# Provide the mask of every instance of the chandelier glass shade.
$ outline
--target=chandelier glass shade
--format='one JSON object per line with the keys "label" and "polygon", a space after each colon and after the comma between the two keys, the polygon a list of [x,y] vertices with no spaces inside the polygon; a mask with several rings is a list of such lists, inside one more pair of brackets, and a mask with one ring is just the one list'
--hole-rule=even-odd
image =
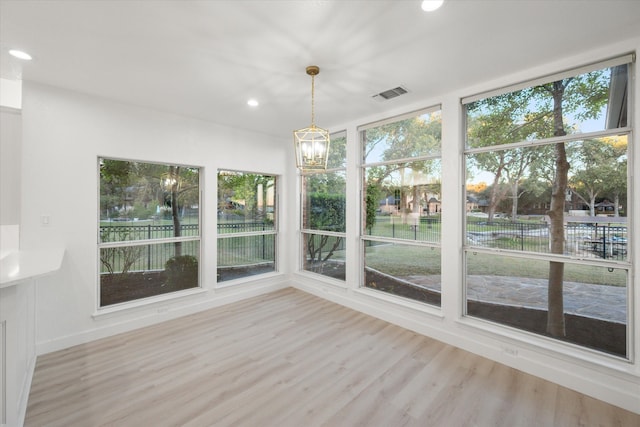
{"label": "chandelier glass shade", "polygon": [[294,131],[294,142],[296,157],[296,166],[302,170],[319,170],[326,169],[328,160],[330,141],[329,131],[318,127],[315,124],[314,97],[314,78],[319,72],[319,67],[315,66],[310,66],[306,68],[306,73],[312,77],[311,104],[311,126]]}

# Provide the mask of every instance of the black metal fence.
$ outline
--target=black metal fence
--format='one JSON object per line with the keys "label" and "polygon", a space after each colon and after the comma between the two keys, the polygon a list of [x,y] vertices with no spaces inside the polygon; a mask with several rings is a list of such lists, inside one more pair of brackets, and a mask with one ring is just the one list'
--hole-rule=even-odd
{"label": "black metal fence", "polygon": [[[142,224],[138,225],[102,225],[100,228],[100,242],[130,241],[135,240],[148,240],[175,237],[174,232],[174,226],[171,224]],[[180,224],[180,236],[186,237],[199,235],[199,224]]]}
{"label": "black metal fence", "polygon": [[506,249],[539,252],[548,252],[549,248],[549,229],[548,224],[544,223],[508,222],[483,222],[469,222],[467,225],[467,243],[476,246],[485,246]]}
{"label": "black metal fence", "polygon": [[219,267],[229,267],[251,265],[259,264],[267,262],[271,263],[275,262],[276,245],[275,234],[262,234],[250,236],[228,236],[235,233],[266,232],[275,231],[274,223],[261,221],[247,222],[238,221],[236,222],[219,222],[217,226],[219,235],[223,235],[226,237],[218,238],[217,245],[217,262]]}
{"label": "black metal fence", "polygon": [[[469,220],[466,229],[466,241],[469,246],[485,247],[543,253],[550,253],[549,224],[543,221],[479,221]],[[627,226],[623,223],[570,223],[566,223],[564,231],[566,255],[584,258],[599,258],[621,260],[627,260]],[[440,217],[378,216],[372,228],[367,230],[367,234],[371,236],[395,238],[436,243],[447,236],[442,230]]]}
{"label": "black metal fence", "polygon": [[619,260],[627,260],[627,255],[628,231],[626,225],[618,224],[570,224],[565,228],[566,244],[567,251],[571,254],[588,257]]}
{"label": "black metal fence", "polygon": [[[228,236],[229,234],[267,231],[274,231],[274,223],[264,222],[220,222],[218,226],[218,233],[229,237],[218,238],[218,266],[229,266],[248,265],[266,262],[274,262],[276,249],[275,234],[263,234],[252,236]],[[150,243],[146,245],[123,245],[115,247],[100,248],[101,272],[146,271],[159,270],[163,269],[167,261],[177,253],[176,244],[180,247],[179,251],[183,255],[199,256],[199,241],[185,241],[177,243]],[[104,225],[100,227],[100,242],[126,242],[167,238],[175,237],[173,224],[128,224],[126,225]],[[199,236],[199,224],[182,224],[180,237]]]}
{"label": "black metal fence", "polygon": [[430,217],[426,216],[420,217],[415,217],[394,215],[377,216],[374,226],[366,230],[368,235],[380,237],[387,237],[412,240],[439,243],[441,236],[441,222],[440,217]]}
{"label": "black metal fence", "polygon": [[[502,222],[470,221],[467,225],[467,245],[544,253],[549,253],[549,225],[544,222]],[[275,234],[262,234],[250,236],[227,236],[236,233],[274,231],[274,224],[265,222],[231,222],[218,224],[218,233],[229,237],[218,238],[218,251],[217,261],[219,266],[251,265],[275,260],[276,244]],[[101,272],[144,271],[163,269],[168,259],[179,253],[199,257],[199,240],[176,243],[151,243],[143,245],[101,248]],[[565,254],[579,257],[627,260],[627,227],[623,224],[602,224],[568,223],[565,228]],[[387,237],[433,242],[439,242],[441,237],[441,223],[439,217],[422,217],[416,220],[403,221],[396,217],[381,217],[368,234],[372,236]],[[105,225],[100,227],[101,242],[124,242],[174,237],[173,225],[143,224],[139,225]],[[199,224],[181,224],[181,237],[199,236]]]}
{"label": "black metal fence", "polygon": [[183,256],[188,255],[199,259],[199,246],[200,242],[196,240],[166,243],[152,243],[145,245],[125,245],[113,247],[104,247],[100,249],[101,269],[101,273],[113,273],[134,272],[164,270],[167,261],[178,254]]}
{"label": "black metal fence", "polygon": [[246,232],[269,231],[274,231],[274,223],[258,222],[219,222],[217,226],[219,234],[234,233]]}
{"label": "black metal fence", "polygon": [[[481,246],[515,250],[549,253],[550,249],[549,227],[548,223],[506,222],[470,222],[467,227],[467,243],[474,246]],[[601,224],[567,223],[564,229],[564,239],[565,255],[587,258],[598,258],[618,260],[627,260],[627,225],[613,224]]]}
{"label": "black metal fence", "polygon": [[217,256],[218,266],[226,267],[233,266],[248,265],[266,262],[273,262],[275,259],[275,234],[267,234],[265,235],[243,236],[224,238],[219,238],[217,242]]}

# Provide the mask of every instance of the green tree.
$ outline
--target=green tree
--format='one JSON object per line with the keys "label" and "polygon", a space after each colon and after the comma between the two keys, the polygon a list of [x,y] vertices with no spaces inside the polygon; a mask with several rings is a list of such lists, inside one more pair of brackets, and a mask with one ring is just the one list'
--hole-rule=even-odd
{"label": "green tree", "polygon": [[521,190],[520,204],[523,210],[533,210],[534,208],[538,210],[550,201],[551,189],[550,183],[530,175],[521,181],[520,186]]}
{"label": "green tree", "polygon": [[496,147],[496,150],[477,153],[470,157],[472,165],[493,175],[493,183],[489,186],[488,209],[488,220],[492,221],[497,208],[510,191],[512,201],[512,219],[516,220],[518,200],[522,194],[519,190],[520,183],[534,163],[540,158],[541,148],[523,147],[500,150],[497,146],[517,142],[550,137],[550,121],[546,114],[529,111],[533,96],[532,90],[524,90],[498,96],[469,105],[470,118],[467,132],[468,144],[474,148],[489,147]]}
{"label": "green tree", "polygon": [[510,189],[512,202],[511,220],[515,222],[517,218],[519,199],[525,192],[520,190],[523,179],[527,176],[530,165],[534,163],[540,155],[541,150],[529,147],[521,147],[509,152],[512,158],[505,168],[505,176]]}
{"label": "green tree", "polygon": [[[314,230],[319,230],[339,232],[344,232],[346,204],[346,198],[345,194],[327,193],[318,192],[309,194],[309,227]],[[323,264],[332,257],[337,249],[342,245],[343,237],[324,234],[308,234],[307,245],[306,244],[307,260],[311,265],[321,268]],[[333,244],[329,244],[333,238]]]}
{"label": "green tree", "polygon": [[[107,159],[102,159],[100,166],[101,209],[109,216],[113,212],[119,211],[119,217],[131,218],[135,211],[134,206],[143,206],[147,208],[151,205],[164,206],[170,209],[172,218],[174,237],[181,237],[181,211],[187,205],[197,205],[199,196],[199,173],[197,168]],[[175,256],[181,256],[181,242],[175,242]]]}
{"label": "green tree", "polygon": [[274,194],[275,180],[274,176],[241,172],[229,171],[222,171],[218,173],[218,209],[223,212],[232,208],[235,214],[243,215],[245,221],[266,221],[267,205],[271,202],[270,195]]}
{"label": "green tree", "polygon": [[134,163],[107,159],[101,159],[100,164],[100,197],[101,215],[108,219],[115,213],[117,208],[121,206],[124,207],[127,202],[127,189],[132,182],[131,175]]}
{"label": "green tree", "polygon": [[380,190],[378,186],[373,184],[367,184],[365,206],[365,227],[370,233],[376,221],[377,210],[379,206],[380,194]]}
{"label": "green tree", "polygon": [[[303,193],[304,202],[303,215],[303,228],[308,229],[341,233],[345,231],[346,198],[345,191],[345,178],[343,172],[331,172],[327,173],[317,173],[306,175],[303,179],[304,188]],[[309,233],[307,238],[305,251],[307,255],[307,262],[313,267],[314,271],[320,272],[324,263],[332,257],[343,241],[343,237],[325,234],[313,234]]]}
{"label": "green tree", "polygon": [[[613,196],[616,207],[616,213],[619,205],[620,195],[626,192],[627,185],[626,180],[626,138],[616,137],[611,137],[584,141],[578,150],[579,153],[575,162],[580,166],[570,179],[571,191],[579,197],[589,208],[591,216],[595,216],[595,206],[598,198]],[[623,144],[619,141],[624,138]]]}
{"label": "green tree", "polygon": [[[469,142],[474,147],[495,146],[506,143],[553,137],[562,137],[567,135],[569,130],[564,115],[571,115],[578,120],[585,120],[598,117],[607,101],[608,93],[608,80],[606,71],[595,71],[476,102],[468,106],[470,121]],[[553,144],[553,152],[551,169],[552,184],[550,208],[547,213],[550,220],[550,252],[556,254],[564,254],[564,221],[565,197],[568,186],[568,175],[570,166],[564,141]],[[563,292],[564,262],[552,260],[549,264],[547,334],[560,337],[565,335]],[[493,166],[486,167],[497,176],[502,176],[503,171],[514,164],[497,148],[486,153]],[[539,175],[542,168],[534,160],[528,164]]]}
{"label": "green tree", "polygon": [[613,172],[609,177],[608,181],[608,187],[606,190],[606,194],[610,194],[614,204],[614,216],[616,217],[621,216],[620,211],[620,207],[622,205],[625,217],[627,209],[623,205],[626,205],[627,183],[627,160],[626,156],[623,158],[618,160],[617,166]]}
{"label": "green tree", "polygon": [[[376,195],[388,197],[395,194],[395,190],[399,191],[399,202],[398,209],[404,213],[408,212],[409,201],[413,201],[411,210],[414,214],[420,212],[422,195],[426,190],[425,185],[433,175],[437,173],[439,179],[439,159],[430,159],[410,160],[417,157],[436,156],[440,154],[441,128],[441,117],[439,113],[433,113],[426,116],[418,116],[366,130],[365,156],[367,160],[375,162],[379,160],[387,164],[370,167],[367,172],[367,191],[371,191],[376,185],[379,190]],[[381,151],[377,159],[371,160],[370,155],[377,151]],[[368,196],[365,196],[365,203],[369,202]],[[382,190],[386,186],[386,191]]]}

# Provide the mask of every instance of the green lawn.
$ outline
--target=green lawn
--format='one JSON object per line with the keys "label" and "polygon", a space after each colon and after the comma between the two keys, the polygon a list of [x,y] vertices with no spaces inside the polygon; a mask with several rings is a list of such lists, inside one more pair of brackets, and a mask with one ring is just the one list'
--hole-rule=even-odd
{"label": "green lawn", "polygon": [[[366,254],[366,265],[397,277],[425,274],[440,274],[440,249],[435,249],[418,247],[409,245],[386,244],[368,248]],[[476,253],[469,253],[468,260],[468,270],[470,275],[488,275],[547,279],[549,262],[545,261],[522,258]],[[615,269],[611,272],[605,267],[566,263],[564,281],[617,286],[626,286],[626,271],[622,269]]]}
{"label": "green lawn", "polygon": [[400,277],[415,275],[440,275],[440,248],[429,248],[406,245],[392,244],[381,244],[365,248],[366,254],[365,261],[367,266],[393,276]]}

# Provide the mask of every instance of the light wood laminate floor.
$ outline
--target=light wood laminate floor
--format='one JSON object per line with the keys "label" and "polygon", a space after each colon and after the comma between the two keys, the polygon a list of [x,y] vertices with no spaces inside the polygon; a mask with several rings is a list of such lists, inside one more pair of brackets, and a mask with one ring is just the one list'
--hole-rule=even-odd
{"label": "light wood laminate floor", "polygon": [[25,426],[277,426],[281,427],[334,426],[640,426],[640,416],[467,352],[294,289],[287,289],[38,357],[27,409]]}

